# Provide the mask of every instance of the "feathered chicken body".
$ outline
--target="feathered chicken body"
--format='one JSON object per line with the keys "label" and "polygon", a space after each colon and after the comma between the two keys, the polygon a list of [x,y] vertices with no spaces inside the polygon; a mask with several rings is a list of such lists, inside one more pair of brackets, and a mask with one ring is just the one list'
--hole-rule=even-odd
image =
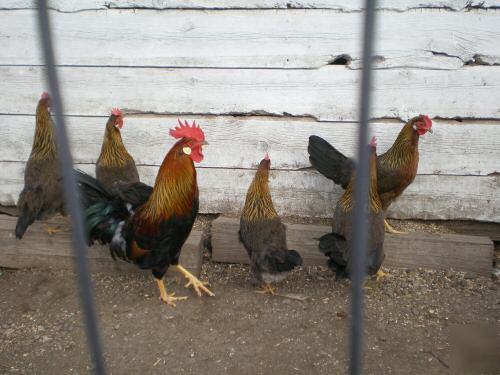
{"label": "feathered chicken body", "polygon": [[96,178],[104,184],[108,188],[114,188],[132,183],[139,182],[139,176],[135,162],[133,158],[128,152],[122,140],[120,129],[124,126],[123,113],[118,109],[113,109],[111,114],[108,119],[106,126],[101,152],[96,164]]}
{"label": "feathered chicken body", "polygon": [[249,188],[240,221],[240,238],[250,258],[251,272],[251,279],[253,284],[264,284],[264,292],[274,293],[270,283],[283,280],[293,268],[302,264],[302,259],[296,250],[288,250],[286,239],[286,227],[281,221],[274,208],[270,192],[268,181],[270,165],[270,160],[267,154],[261,162],[254,178]]}
{"label": "feathered chicken body", "polygon": [[90,235],[90,241],[98,240],[103,243],[108,243],[112,256],[132,262],[143,269],[151,269],[160,289],[160,298],[168,304],[175,305],[174,301],[181,298],[167,294],[162,279],[170,265],[174,266],[189,279],[188,285],[193,285],[200,296],[202,292],[213,295],[201,282],[178,263],[182,246],[190,234],[198,209],[198,189],[194,162],[201,162],[203,158],[202,145],[206,144],[203,131],[194,124],[190,126],[186,123],[169,132],[174,137],[180,139],[167,154],[160,168],[153,189],[142,183],[135,183],[119,188],[112,192],[101,183],[91,177],[80,172],[78,178],[83,203],[86,208],[87,223]]}
{"label": "feathered chicken body", "polygon": [[[16,226],[15,233],[17,238],[21,239],[28,227],[36,220],[46,220],[58,213],[65,215],[64,200],[61,181],[58,164],[56,143],[55,142],[54,125],[49,112],[50,104],[50,97],[48,93],[44,92],[39,100],[36,111],[36,125],[34,139],[30,156],[26,165],[24,176],[24,187],[19,197],[17,205],[19,213],[19,217]],[[49,228],[49,234],[54,230]]]}
{"label": "feathered chicken body", "polygon": [[[416,176],[418,167],[419,157],[418,146],[419,138],[427,132],[432,132],[432,122],[428,116],[421,115],[411,119],[405,124],[391,148],[377,158],[377,167],[378,191],[382,204],[383,209],[385,212],[392,202],[412,183]],[[341,185],[345,190],[355,169],[355,164],[353,160],[345,156],[323,139],[317,136],[310,136],[308,150],[310,156],[309,159],[313,167],[326,177],[333,180],[336,184]],[[396,232],[390,226],[386,224],[390,232]]]}
{"label": "feathered chicken body", "polygon": [[[335,211],[332,232],[321,237],[319,244],[320,251],[328,257],[328,266],[336,273],[337,277],[349,277],[351,270],[351,251],[353,235],[353,205],[355,178],[355,173],[347,186],[345,191],[337,203]],[[367,258],[367,273],[372,276],[378,272],[385,257],[383,249],[384,235],[384,213],[381,200],[377,191],[377,158],[375,149],[376,145],[374,138],[371,143],[370,166],[370,181],[368,215],[368,229],[369,227]]]}

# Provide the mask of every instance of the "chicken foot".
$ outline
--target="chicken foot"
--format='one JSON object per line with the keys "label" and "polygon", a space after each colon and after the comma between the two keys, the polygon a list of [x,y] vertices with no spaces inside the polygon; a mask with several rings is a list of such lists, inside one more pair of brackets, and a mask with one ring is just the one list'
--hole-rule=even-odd
{"label": "chicken foot", "polygon": [[266,294],[275,295],[276,293],[276,289],[272,287],[271,283],[265,283],[261,286],[262,290],[256,291],[256,293]]}
{"label": "chicken foot", "polygon": [[387,221],[388,220],[384,220],[384,224],[385,230],[387,233],[398,234],[406,234],[406,232],[400,231],[397,230],[392,227]]}
{"label": "chicken foot", "polygon": [[205,286],[210,284],[206,283],[205,283],[201,281],[196,277],[193,275],[182,266],[181,265],[177,265],[176,267],[179,272],[188,279],[188,281],[185,286],[187,288],[191,286],[193,287],[196,292],[200,297],[202,296],[202,292],[204,292],[210,296],[214,297],[216,295]]}
{"label": "chicken foot", "polygon": [[61,228],[61,226],[52,226],[50,225],[46,222],[43,223],[49,236],[51,236],[57,233],[66,231],[68,229]]}
{"label": "chicken foot", "polygon": [[375,275],[376,277],[376,281],[379,282],[383,279],[387,277],[393,276],[388,273],[383,272],[380,268]]}
{"label": "chicken foot", "polygon": [[177,307],[174,301],[182,300],[186,300],[188,298],[186,297],[175,297],[175,293],[168,294],[165,287],[163,279],[159,279],[155,278],[155,280],[157,284],[160,291],[160,300],[161,300],[165,303],[173,307]]}

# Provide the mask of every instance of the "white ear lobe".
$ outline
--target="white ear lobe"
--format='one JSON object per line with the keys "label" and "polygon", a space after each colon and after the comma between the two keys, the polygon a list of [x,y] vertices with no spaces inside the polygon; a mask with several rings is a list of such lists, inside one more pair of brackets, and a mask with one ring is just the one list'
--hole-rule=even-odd
{"label": "white ear lobe", "polygon": [[414,130],[417,130],[417,127],[415,123],[412,125],[412,126]]}
{"label": "white ear lobe", "polygon": [[190,155],[192,151],[191,148],[186,146],[187,147],[183,147],[182,151],[183,149],[183,151],[186,155]]}

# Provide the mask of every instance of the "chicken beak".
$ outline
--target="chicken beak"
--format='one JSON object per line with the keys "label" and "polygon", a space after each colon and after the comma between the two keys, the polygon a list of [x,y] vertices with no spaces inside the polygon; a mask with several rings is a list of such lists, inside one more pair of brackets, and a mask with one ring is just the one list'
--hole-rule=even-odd
{"label": "chicken beak", "polygon": [[210,144],[206,141],[202,141],[201,144],[203,146],[208,145]]}
{"label": "chicken beak", "polygon": [[428,132],[432,134],[433,134],[433,132],[431,128],[430,128],[426,130],[428,131]]}

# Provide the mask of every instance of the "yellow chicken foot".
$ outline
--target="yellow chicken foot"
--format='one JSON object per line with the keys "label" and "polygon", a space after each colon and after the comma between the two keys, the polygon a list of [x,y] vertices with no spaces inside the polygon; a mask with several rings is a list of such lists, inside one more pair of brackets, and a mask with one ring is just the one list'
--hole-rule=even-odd
{"label": "yellow chicken foot", "polygon": [[388,273],[383,272],[381,269],[379,269],[376,274],[376,281],[379,282],[383,279],[387,277],[388,277],[392,276]]}
{"label": "yellow chicken foot", "polygon": [[387,233],[398,234],[406,234],[406,232],[400,231],[397,230],[392,227],[387,221],[388,220],[384,220],[384,224],[385,230]]}
{"label": "yellow chicken foot", "polygon": [[159,279],[155,278],[155,280],[157,284],[160,291],[160,300],[161,300],[165,303],[173,307],[177,307],[174,301],[181,300],[185,300],[188,298],[186,297],[174,297],[175,293],[169,294],[167,293],[166,288],[162,279]]}
{"label": "yellow chicken foot", "polygon": [[200,297],[202,296],[202,292],[204,292],[210,296],[214,297],[216,295],[204,286],[209,284],[201,281],[193,275],[182,266],[181,265],[177,265],[176,267],[179,272],[188,279],[188,283],[184,286],[187,288],[191,286],[193,287],[196,292]]}
{"label": "yellow chicken foot", "polygon": [[269,283],[265,283],[261,286],[262,290],[257,291],[256,293],[266,294],[275,295],[276,293],[276,289],[272,287],[273,286]]}
{"label": "yellow chicken foot", "polygon": [[59,226],[54,227],[49,225],[50,224],[44,223],[44,225],[46,228],[47,233],[51,236],[56,233],[61,232],[67,231],[64,229]]}

